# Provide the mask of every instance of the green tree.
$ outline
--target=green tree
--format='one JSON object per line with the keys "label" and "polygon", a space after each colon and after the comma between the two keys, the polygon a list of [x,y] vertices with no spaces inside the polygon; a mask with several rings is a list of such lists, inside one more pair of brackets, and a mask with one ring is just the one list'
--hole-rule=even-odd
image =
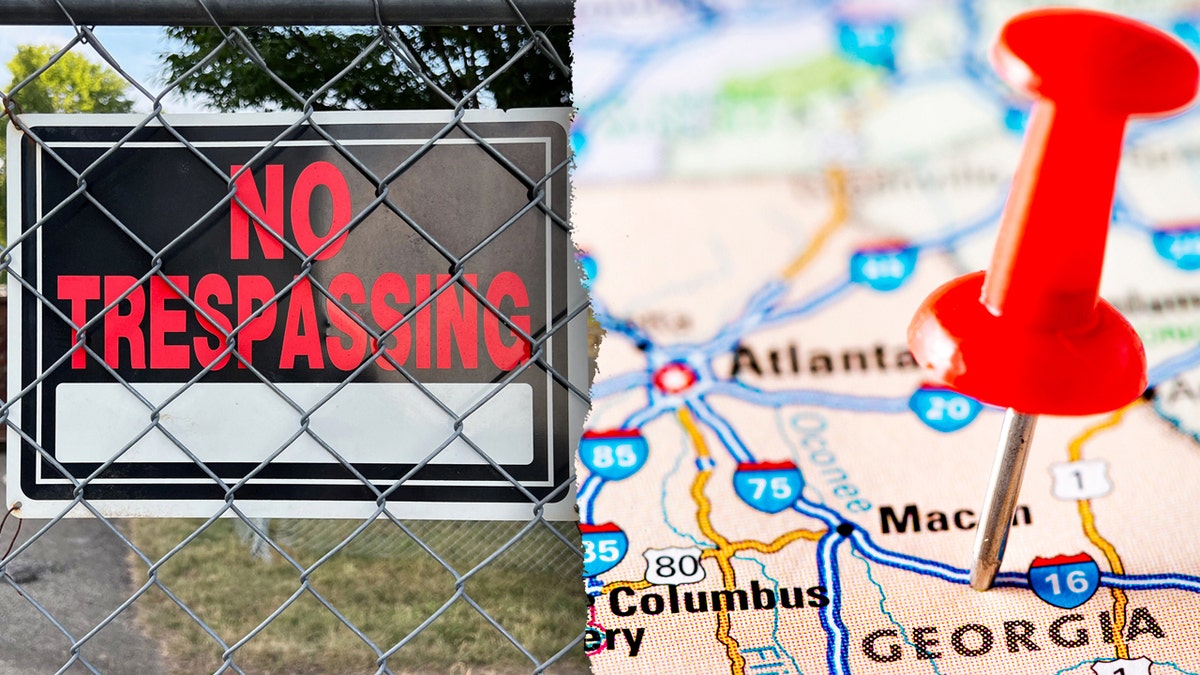
{"label": "green tree", "polygon": [[[321,88],[351,63],[376,38],[377,30],[298,27],[250,27],[242,30],[272,73],[305,98],[319,91],[312,104],[316,110],[445,108],[449,105],[414,74],[393,51],[381,45],[325,90]],[[214,28],[176,27],[166,29],[167,35],[181,45],[174,53],[160,55],[165,81],[179,80],[182,94],[202,96],[222,112],[241,109],[280,110],[302,108],[302,103],[239,50],[225,44],[223,35]],[[503,27],[400,27],[395,30],[399,40],[426,65],[425,73],[456,100],[463,99],[491,74],[510,59],[530,37],[526,28]],[[570,81],[538,47],[494,79],[481,93],[470,98],[467,106],[478,107],[493,101],[500,108],[567,105],[570,100]],[[546,34],[563,63],[570,63],[569,34],[565,29],[549,29]],[[192,75],[186,73],[216,50],[216,59]]]}
{"label": "green tree", "polygon": [[[125,96],[126,82],[119,74],[74,52],[68,52],[47,70],[11,96],[18,106],[18,113],[115,113],[132,111],[133,102]],[[8,67],[13,78],[8,87],[9,91],[48,62],[59,49],[46,45],[21,45]]]}
{"label": "green tree", "polygon": [[[134,103],[125,96],[126,83],[118,73],[104,66],[94,63],[74,52],[68,52],[52,66],[10,97],[15,111],[23,113],[73,113],[130,112]],[[47,45],[20,45],[8,66],[12,79],[4,91],[11,92],[14,87],[49,62],[58,49]],[[0,165],[0,241],[4,241],[4,225],[7,211],[6,168]],[[0,126],[0,160],[6,160],[6,143],[7,119]]]}

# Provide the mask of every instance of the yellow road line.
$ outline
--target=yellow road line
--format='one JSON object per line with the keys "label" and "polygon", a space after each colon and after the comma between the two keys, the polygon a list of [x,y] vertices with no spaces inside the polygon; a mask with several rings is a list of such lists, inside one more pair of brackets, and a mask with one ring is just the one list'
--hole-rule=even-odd
{"label": "yellow road line", "polygon": [[708,458],[710,454],[707,444],[701,432],[695,423],[689,409],[685,408],[679,408],[677,412],[677,417],[687,433],[695,449],[697,456],[701,458]]}
{"label": "yellow road line", "polygon": [[[722,574],[723,586],[726,591],[735,590],[736,579],[728,554],[723,553],[729,546],[729,541],[714,529],[711,522],[712,505],[704,493],[704,489],[711,475],[711,469],[702,469],[698,473],[691,487],[690,494],[697,507],[697,522],[702,534],[717,545],[720,550],[714,555]],[[740,651],[740,645],[730,633],[731,625],[728,606],[724,605],[717,613],[717,623],[716,638],[724,646],[730,662],[732,675],[745,675],[745,660]],[[705,458],[710,454],[705,440],[687,408],[680,408],[677,413],[677,417],[692,441],[698,457]]]}
{"label": "yellow road line", "polygon": [[797,540],[817,541],[825,534],[825,530],[816,531],[802,530],[796,530],[782,535],[769,544],[751,540],[731,543],[730,548],[735,552],[746,550],[753,550],[763,553],[773,553],[777,552],[787,545]]}
{"label": "yellow road line", "polygon": [[[1083,530],[1090,542],[1102,551],[1113,573],[1122,575],[1125,573],[1123,563],[1114,546],[1100,534],[1095,524],[1095,517],[1092,511],[1090,500],[1078,500],[1077,504],[1082,523]],[[1141,399],[1113,413],[1102,421],[1086,430],[1070,442],[1068,449],[1069,461],[1079,461],[1082,457],[1083,445],[1099,433],[1116,427],[1128,411],[1144,402]],[[1124,635],[1126,620],[1127,596],[1124,590],[1116,588],[1109,588],[1113,601],[1113,639],[1117,658],[1129,659],[1129,651]]]}
{"label": "yellow road line", "polygon": [[832,213],[820,227],[804,250],[790,262],[783,272],[784,280],[790,280],[795,277],[816,258],[820,250],[831,236],[846,220],[849,212],[846,185],[846,176],[844,170],[835,167],[828,170],[826,174],[829,186],[829,190],[833,205]]}
{"label": "yellow road line", "polygon": [[[725,646],[727,655],[731,663],[731,675],[744,675],[745,669],[745,660],[740,651],[740,646],[736,639],[730,633],[731,624],[729,613],[731,607],[727,604],[722,604],[722,610],[718,612],[718,617],[717,639]],[[728,555],[717,556],[718,565],[721,569],[725,591],[732,591],[736,589],[736,576]]]}
{"label": "yellow road line", "polygon": [[711,471],[706,470],[698,473],[691,487],[691,496],[697,507],[697,520],[701,533],[707,538],[712,541],[722,550],[730,545],[728,540],[714,529],[710,519],[712,507],[711,503],[704,494],[704,489],[711,475]]}
{"label": "yellow road line", "polygon": [[[697,523],[702,534],[716,545],[718,549],[710,549],[703,552],[701,557],[715,559],[721,572],[724,591],[736,591],[736,574],[730,559],[737,553],[746,550],[753,550],[765,553],[774,553],[796,540],[817,541],[825,531],[798,530],[779,536],[769,544],[751,540],[732,543],[715,529],[711,521],[712,504],[705,494],[705,488],[712,474],[711,469],[701,469],[692,483],[690,493],[697,509]],[[744,675],[746,663],[736,639],[730,634],[731,626],[729,608],[726,604],[717,614],[717,639],[724,646],[731,665],[731,674]],[[698,458],[708,458],[710,454],[707,444],[688,409],[680,408],[676,415],[693,443]]]}

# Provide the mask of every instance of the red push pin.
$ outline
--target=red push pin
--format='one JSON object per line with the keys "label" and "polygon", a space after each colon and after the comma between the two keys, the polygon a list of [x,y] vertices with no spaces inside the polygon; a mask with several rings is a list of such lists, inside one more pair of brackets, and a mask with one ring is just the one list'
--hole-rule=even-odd
{"label": "red push pin", "polygon": [[988,271],[969,274],[940,287],[922,303],[908,330],[908,343],[917,360],[953,388],[982,401],[1008,408],[975,543],[970,583],[979,592],[990,588],[999,570],[1024,471],[1037,414],[1084,415],[1111,411],[1136,399],[1146,388],[1145,350],[1133,328],[1111,305],[1099,298],[1099,283],[1125,124],[1130,116],[1165,114],[1179,109],[1195,98],[1199,72],[1196,60],[1183,44],[1158,30],[1119,16],[1077,9],[1046,9],[1021,14],[1004,25],[992,54],[994,65],[1005,81],[1035,97],[1022,155],[1003,214],[998,239]]}

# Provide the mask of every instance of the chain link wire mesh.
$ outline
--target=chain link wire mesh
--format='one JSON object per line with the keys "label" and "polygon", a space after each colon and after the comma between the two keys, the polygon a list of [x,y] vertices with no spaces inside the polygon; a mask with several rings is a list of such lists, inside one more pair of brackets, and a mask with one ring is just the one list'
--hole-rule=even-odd
{"label": "chain link wire mesh", "polygon": [[[408,526],[422,542],[437,550],[451,551],[463,560],[482,560],[518,533],[524,527],[523,523],[502,521],[489,523],[483,528],[469,521],[425,520],[409,522]],[[525,535],[522,545],[491,564],[518,572],[522,570],[569,579],[581,571],[578,556],[563,553],[560,538],[572,540],[578,537],[578,530],[574,523],[554,522],[549,525],[555,532],[548,532],[539,528]],[[263,524],[273,539],[289,549],[314,553],[327,551],[345,538],[358,523],[354,520],[275,519]],[[354,554],[368,559],[418,557],[426,555],[416,541],[402,536],[384,524],[376,524],[362,532],[355,543]],[[243,535],[251,546],[260,541],[247,526]],[[263,555],[269,555],[269,547],[259,545]]]}
{"label": "chain link wire mesh", "polygon": [[[520,42],[478,82],[457,89],[445,86],[445,75],[460,65],[446,59],[431,63],[404,27],[386,22],[376,0],[372,27],[355,29],[362,48],[322,82],[293,83],[276,73],[262,53],[262,36],[250,28],[222,23],[198,0],[218,37],[190,70],[162,86],[138,80],[114,57],[99,28],[74,20],[68,3],[54,3],[75,36],[27,77],[0,94],[5,114],[22,139],[72,175],[77,186],[57,204],[44,204],[41,216],[0,251],[0,271],[51,321],[68,326],[75,340],[36,380],[8,390],[0,416],[19,439],[7,453],[27,452],[70,484],[70,502],[55,518],[19,521],[6,516],[0,528],[0,672],[232,672],[236,673],[587,672],[582,646],[585,612],[578,533],[573,524],[547,521],[541,506],[569,492],[574,472],[545,495],[528,492],[465,431],[469,418],[488,398],[463,413],[444,404],[414,371],[388,356],[388,339],[444,294],[468,294],[527,347],[527,357],[502,383],[528,371],[545,372],[576,406],[588,406],[588,393],[550,357],[550,346],[572,326],[586,325],[589,307],[585,295],[539,331],[529,331],[468,281],[477,255],[530,212],[544,214],[559,230],[570,230],[563,204],[549,205],[547,184],[566,178],[566,160],[541,175],[527,175],[467,121],[468,107],[489,105],[489,87],[513,71],[546,66],[569,79],[568,57],[557,50],[547,31],[526,21],[518,2],[507,1],[509,32]],[[377,197],[337,233],[351,234],[375,209],[390,212],[394,226],[407,228],[444,257],[446,274],[427,299],[390,326],[357,321],[373,347],[363,361],[313,405],[298,401],[237,348],[253,321],[305,285],[351,318],[358,315],[314,273],[316,259],[337,239],[331,231],[317,251],[305,252],[271,230],[237,192],[237,181],[174,127],[164,103],[217,62],[231,59],[268,77],[286,108],[296,110],[288,129],[316,133],[375,185]],[[141,238],[96,191],[110,157],[152,125],[166,130],[229,188],[212,212],[241,207],[286,250],[295,278],[239,323],[221,328],[172,276],[169,259],[203,223],[196,222],[164,245]],[[384,359],[451,419],[453,431],[407,473],[385,484],[365,476],[308,423],[337,392],[355,382],[376,359]],[[515,213],[497,212],[493,232],[462,254],[453,252],[389,198],[389,187],[447,137],[476,144],[528,191],[528,203]],[[171,403],[208,378],[223,358],[240,364],[299,417],[287,441],[243,474],[232,477],[212,468],[163,424]],[[98,366],[144,406],[143,430],[88,473],[71,471],[21,425],[15,410],[35,397],[40,384],[78,357]],[[126,311],[130,296],[156,285],[218,328],[224,349],[164,401],[149,396],[108,362],[93,338],[109,313]],[[61,159],[22,115],[20,95],[64,58],[79,51],[117,71],[147,113],[85,167]],[[65,226],[57,214],[82,205],[98,210],[147,258],[141,276],[80,320],[12,262],[28,254],[46,228]],[[357,159],[361,147],[342,143],[314,115],[320,107],[355,107],[327,96],[382,53],[390,72],[374,72],[379,87],[390,87],[389,76],[415,83],[450,116],[409,158],[382,175]],[[118,519],[107,515],[91,501],[103,494],[102,483],[143,436],[163,433],[222,493],[224,502],[203,520]],[[310,438],[372,495],[375,506],[369,517],[352,520],[268,520],[252,516],[239,496],[298,438]],[[389,504],[410,480],[453,443],[464,443],[531,502],[533,517],[523,522],[411,520],[398,516]],[[244,171],[262,169],[283,135],[258,147]]]}

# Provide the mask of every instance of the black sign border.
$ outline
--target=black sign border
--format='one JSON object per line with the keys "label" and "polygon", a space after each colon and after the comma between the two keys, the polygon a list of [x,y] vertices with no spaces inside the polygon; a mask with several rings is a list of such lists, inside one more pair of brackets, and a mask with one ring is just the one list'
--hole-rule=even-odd
{"label": "black sign border", "polygon": [[[103,510],[103,501],[165,503],[196,502],[203,505],[196,514],[210,514],[214,504],[225,500],[225,491],[192,463],[165,463],[161,465],[116,465],[85,488],[84,497]],[[272,463],[255,478],[295,480],[291,483],[250,481],[236,491],[237,502],[291,502],[301,512],[304,503],[341,502],[375,502],[375,495],[366,485],[327,483],[321,481],[356,479],[339,464]],[[422,468],[410,481],[439,481],[431,486],[406,482],[389,495],[388,503],[461,503],[471,505],[529,505],[528,498],[513,486],[479,484],[504,479],[486,465],[432,464]],[[503,467],[539,500],[559,488],[571,475],[573,431],[569,413],[568,391],[547,374],[552,408],[533,424],[549,426],[550,449],[536,444],[532,464]],[[188,140],[256,140],[266,144],[296,120],[291,115],[261,114],[248,116],[244,115],[186,115],[171,119],[172,127],[188,130]],[[74,498],[74,486],[61,477],[61,473],[15,432],[10,429],[10,446],[20,446],[20,487],[25,499],[64,505]],[[13,302],[21,302],[20,351],[20,379],[9,391],[17,392],[38,378],[37,350],[28,347],[38,344],[38,322],[28,320],[44,310],[40,301],[11,280]],[[566,231],[549,223],[550,249],[551,326],[564,318],[569,296],[571,248]],[[550,136],[550,170],[566,158],[566,135],[559,110],[525,119],[511,110],[509,120],[487,110],[480,121],[465,120],[482,138],[510,136],[514,122],[555,121],[561,133]],[[78,125],[93,131],[104,126],[123,137],[141,117],[115,116],[29,116],[24,118],[37,135]],[[349,130],[375,125],[429,124],[428,115],[399,113],[326,113],[315,116],[325,129]],[[38,218],[36,197],[28,198],[38,182],[35,154],[40,148],[28,141],[17,143],[19,157],[13,172],[21,174],[20,227],[27,230]],[[415,466],[411,464],[354,464],[379,489],[384,490]],[[40,385],[19,401],[19,423],[23,433],[36,440],[40,399],[48,395]],[[36,279],[41,260],[35,236],[23,243],[18,271],[24,279]],[[551,366],[560,373],[570,372],[565,328],[548,341]],[[569,191],[564,170],[547,181],[556,199],[555,211],[566,214]],[[233,481],[253,469],[258,463],[213,463],[205,464],[218,475]],[[64,465],[77,479],[92,474],[102,465],[95,463],[73,463]],[[482,469],[491,475],[483,481],[463,481],[463,472]],[[116,473],[115,480],[135,478],[164,479],[162,483],[114,483],[107,476]],[[559,505],[572,500],[566,489],[553,500]],[[177,479],[204,479],[207,483],[179,483]],[[296,513],[300,517],[322,517],[325,513]],[[54,424],[51,414],[41,420],[43,427]],[[476,517],[489,516],[484,508]],[[278,122],[262,124],[274,117]]]}

